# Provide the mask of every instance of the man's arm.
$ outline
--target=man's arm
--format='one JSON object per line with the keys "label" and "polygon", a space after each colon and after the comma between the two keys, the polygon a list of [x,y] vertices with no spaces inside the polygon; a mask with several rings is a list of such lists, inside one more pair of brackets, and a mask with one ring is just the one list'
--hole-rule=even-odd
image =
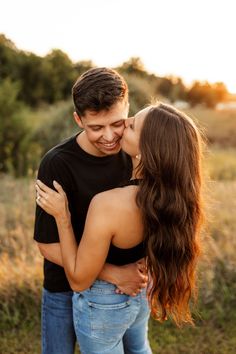
{"label": "man's arm", "polygon": [[62,267],[63,267],[62,257],[61,252],[60,243],[49,243],[51,244],[41,243],[37,242],[38,247],[40,252],[42,256],[53,263],[54,263]]}
{"label": "man's arm", "polygon": [[[144,262],[139,262],[121,266],[117,266],[110,264],[106,263],[103,268],[98,278],[114,284],[116,285],[120,292],[124,293],[128,295],[134,296],[142,290],[147,284],[147,276],[145,272],[145,266]],[[37,242],[38,247],[40,252],[42,256],[53,263],[63,267],[62,257],[61,252],[60,243],[53,243],[49,244],[41,243]]]}

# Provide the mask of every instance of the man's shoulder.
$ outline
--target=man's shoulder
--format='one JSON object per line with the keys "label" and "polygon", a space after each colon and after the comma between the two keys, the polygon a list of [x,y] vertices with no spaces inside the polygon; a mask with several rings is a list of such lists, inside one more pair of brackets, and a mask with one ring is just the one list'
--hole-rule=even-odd
{"label": "man's shoulder", "polygon": [[60,162],[61,160],[61,156],[70,150],[72,150],[74,142],[75,142],[76,136],[71,136],[53,147],[45,153],[41,160],[41,164],[47,163],[45,164],[56,162]]}
{"label": "man's shoulder", "polygon": [[73,150],[76,137],[72,136],[52,148],[47,152],[45,154],[42,158],[39,165],[38,174],[38,178],[45,178],[46,175],[50,180],[52,176],[59,178],[59,176],[63,177],[63,180],[68,177],[68,165],[67,160],[68,162],[70,154]]}

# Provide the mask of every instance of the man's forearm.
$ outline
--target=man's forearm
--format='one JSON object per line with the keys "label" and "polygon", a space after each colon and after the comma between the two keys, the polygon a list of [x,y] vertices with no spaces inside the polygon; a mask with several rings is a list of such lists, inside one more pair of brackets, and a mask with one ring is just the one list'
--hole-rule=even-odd
{"label": "man's forearm", "polygon": [[110,283],[117,284],[118,278],[117,280],[116,274],[117,268],[119,268],[120,267],[107,263],[106,262],[103,268],[98,277],[99,280],[103,280],[108,282]]}
{"label": "man's forearm", "polygon": [[37,243],[38,245],[38,247],[42,256],[51,262],[63,267],[62,257],[61,252],[60,244],[58,243],[47,244],[41,243]]}

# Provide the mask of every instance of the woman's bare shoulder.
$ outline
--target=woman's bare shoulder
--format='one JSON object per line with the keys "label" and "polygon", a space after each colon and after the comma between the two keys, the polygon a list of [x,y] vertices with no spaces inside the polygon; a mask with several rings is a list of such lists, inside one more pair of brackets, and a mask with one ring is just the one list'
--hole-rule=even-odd
{"label": "woman's bare shoulder", "polygon": [[94,206],[99,206],[105,209],[112,210],[116,209],[120,207],[124,208],[135,202],[135,198],[137,190],[137,186],[128,186],[126,187],[116,188],[102,192],[94,196],[91,202]]}

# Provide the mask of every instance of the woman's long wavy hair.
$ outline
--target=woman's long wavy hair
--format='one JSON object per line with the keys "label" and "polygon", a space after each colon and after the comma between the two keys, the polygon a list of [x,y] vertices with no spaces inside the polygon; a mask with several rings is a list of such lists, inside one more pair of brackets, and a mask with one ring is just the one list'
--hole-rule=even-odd
{"label": "woman's long wavy hair", "polygon": [[183,113],[165,104],[160,104],[156,106],[151,106],[144,121],[140,137],[140,145],[141,159],[139,167],[139,172],[142,177],[136,200],[142,212],[144,227],[144,235],[147,257],[147,268],[150,275],[151,283],[148,290],[148,296],[154,318],[163,321],[170,315],[178,326],[184,322],[193,323],[190,308],[190,299],[196,299],[197,294],[196,279],[196,265],[200,252],[200,246],[199,235],[203,217],[201,195],[201,186],[202,182],[201,169],[202,142],[200,133],[191,119]]}

